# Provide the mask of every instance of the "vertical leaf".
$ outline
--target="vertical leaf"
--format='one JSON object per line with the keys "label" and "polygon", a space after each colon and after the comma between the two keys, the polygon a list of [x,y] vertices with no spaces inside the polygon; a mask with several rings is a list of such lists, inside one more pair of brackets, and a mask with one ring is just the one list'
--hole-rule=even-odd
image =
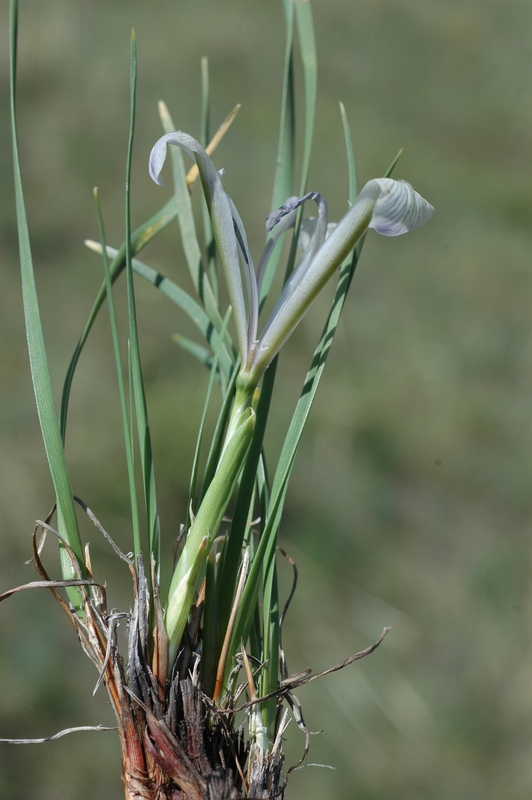
{"label": "vertical leaf", "polygon": [[[293,0],[303,71],[305,103],[303,146],[300,187],[299,192],[300,196],[305,194],[310,166],[317,95],[317,56],[311,5],[309,0]],[[264,565],[263,614],[263,661],[265,665],[260,675],[259,688],[261,694],[268,694],[276,689],[278,682],[279,621],[277,580],[275,550],[277,524],[272,530],[271,548]],[[273,733],[275,718],[276,704],[271,702],[264,705],[262,709],[263,724]],[[297,224],[293,240],[285,280],[292,271],[295,258],[298,229]],[[286,195],[281,201],[286,200]]]}
{"label": "vertical leaf", "polygon": [[141,550],[140,529],[137,494],[135,482],[134,449],[131,420],[128,411],[124,381],[117,322],[113,294],[111,274],[108,257],[108,250],[106,246],[105,233],[97,189],[94,192],[103,260],[105,285],[107,293],[107,298],[114,355],[117,374],[120,405],[126,453],[126,461],[132,519],[133,547],[136,557]]}
{"label": "vertical leaf", "polygon": [[344,104],[340,102],[340,110],[341,116],[346,150],[348,173],[348,184],[349,188],[348,195],[350,203],[354,203],[358,193],[356,163],[350,129]]}
{"label": "vertical leaf", "polygon": [[[60,422],[61,433],[64,443],[66,436],[66,432],[70,394],[74,376],[80,356],[95,320],[106,296],[106,286],[104,281],[98,293],[86,324],[72,356],[65,378],[62,392]],[[133,255],[141,251],[146,244],[175,218],[177,211],[174,198],[171,198],[162,209],[134,232],[131,237],[131,251]],[[125,242],[115,255],[110,266],[110,275],[112,284],[119,277],[125,266],[126,243]]]}
{"label": "vertical leaf", "polygon": [[[50,378],[41,322],[22,185],[18,144],[16,117],[16,75],[18,2],[12,0],[10,8],[10,37],[11,53],[10,58],[11,118],[16,205],[22,287],[25,323],[32,380],[39,419],[48,462],[56,497],[59,534],[65,539],[78,561],[82,574],[86,575],[82,546],[59,425]],[[62,549],[61,557],[64,579],[76,578],[66,552]],[[82,596],[79,590],[71,588],[68,592],[71,600],[76,606],[80,605]]]}
{"label": "vertical leaf", "polygon": [[135,35],[133,30],[131,40],[130,81],[130,98],[131,108],[127,155],[125,200],[126,256],[126,275],[128,306],[130,351],[131,355],[131,377],[144,489],[148,531],[149,551],[158,566],[160,561],[160,547],[153,457],[140,355],[135,298],[133,281],[131,230],[130,191],[131,164],[135,124],[136,96],[136,44]]}
{"label": "vertical leaf", "polygon": [[303,69],[305,98],[304,136],[302,159],[302,169],[300,189],[300,196],[305,194],[310,166],[317,93],[317,56],[311,5],[309,0],[294,0],[296,19]]}
{"label": "vertical leaf", "polygon": [[[218,301],[218,279],[216,269],[216,252],[213,233],[206,203],[203,197],[201,202],[204,242],[207,260],[207,270],[214,294]],[[205,149],[210,139],[210,93],[209,70],[208,59],[204,56],[201,60],[202,90],[202,104],[200,134],[200,142]]]}
{"label": "vertical leaf", "polygon": [[[283,0],[283,5],[285,17],[286,33],[280,124],[277,157],[271,206],[272,210],[283,204],[293,192],[295,151],[295,109],[294,86],[293,50],[294,28],[294,7],[293,0]],[[269,293],[282,250],[282,243],[278,242],[270,260],[262,281],[259,301],[261,308]]]}

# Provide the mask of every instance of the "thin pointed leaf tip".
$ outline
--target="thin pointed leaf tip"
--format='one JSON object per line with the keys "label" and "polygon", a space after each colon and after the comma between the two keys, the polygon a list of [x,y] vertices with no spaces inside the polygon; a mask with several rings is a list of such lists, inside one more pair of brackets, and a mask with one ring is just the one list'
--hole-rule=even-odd
{"label": "thin pointed leaf tip", "polygon": [[[398,236],[420,227],[430,219],[434,208],[406,182],[385,178],[369,180],[340,222],[334,226],[328,224],[326,200],[316,192],[310,192],[301,198],[290,198],[266,218],[267,243],[259,263],[258,280],[259,284],[274,246],[281,234],[295,223],[296,210],[308,200],[313,200],[318,206],[318,219],[303,220],[299,242],[302,255],[258,338],[258,295],[257,278],[247,246],[244,228],[235,207],[223,188],[220,176],[209,157],[196,140],[186,134],[176,132],[162,137],[153,148],[150,158],[150,174],[155,183],[162,183],[159,177],[166,157],[167,144],[179,145],[195,159],[198,165],[225,276],[237,330],[242,366],[241,377],[248,386],[256,386],[262,375],[300,321],[318,294],[370,227],[385,236]],[[238,256],[239,251],[245,278],[243,282]]]}

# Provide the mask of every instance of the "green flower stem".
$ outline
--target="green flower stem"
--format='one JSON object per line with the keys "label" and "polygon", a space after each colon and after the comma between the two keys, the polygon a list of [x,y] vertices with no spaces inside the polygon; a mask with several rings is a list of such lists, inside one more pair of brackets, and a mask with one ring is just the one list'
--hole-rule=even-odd
{"label": "green flower stem", "polygon": [[240,425],[252,406],[254,394],[258,381],[254,379],[250,380],[242,368],[237,377],[235,387],[235,396],[232,410],[228,425],[225,441],[222,451],[222,458],[225,451],[232,439],[235,432]]}
{"label": "green flower stem", "polygon": [[204,497],[197,514],[193,520],[182,552],[175,570],[170,588],[165,622],[169,640],[169,660],[171,665],[175,661],[191,608],[213,543],[232,496],[238,478],[245,461],[252,440],[255,423],[255,413],[251,407],[253,391],[249,392],[249,387],[237,387],[235,401],[221,458],[213,479]]}

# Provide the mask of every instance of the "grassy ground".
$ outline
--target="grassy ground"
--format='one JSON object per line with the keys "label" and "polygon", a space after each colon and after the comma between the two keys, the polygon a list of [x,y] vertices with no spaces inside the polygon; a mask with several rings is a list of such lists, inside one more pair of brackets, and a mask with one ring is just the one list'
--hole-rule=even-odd
{"label": "grassy ground", "polygon": [[[393,631],[371,659],[299,691],[308,724],[326,731],[312,741],[311,761],[332,765],[336,772],[311,767],[294,774],[289,797],[373,800],[518,800],[529,796],[532,781],[531,504],[532,200],[529,163],[532,122],[532,16],[526,0],[471,2],[314,0],[320,63],[320,92],[311,187],[328,197],[333,219],[345,211],[347,186],[338,101],[345,102],[357,146],[361,181],[381,174],[401,145],[406,148],[396,176],[407,178],[437,209],[430,226],[395,242],[371,235],[301,453],[283,525],[283,544],[300,565],[301,585],[284,633],[291,669],[324,669],[373,641],[387,623]],[[281,3],[202,0],[140,3],[22,0],[20,26],[20,119],[24,182],[47,342],[57,388],[101,277],[100,262],[81,246],[85,236],[97,237],[90,190],[99,184],[111,244],[123,241],[122,188],[127,130],[129,32],[135,26],[139,51],[139,92],[133,215],[137,223],[157,209],[166,193],[148,182],[148,151],[160,132],[156,102],[164,97],[179,128],[198,133],[199,56],[210,56],[214,125],[239,101],[244,107],[216,158],[258,251],[269,202],[276,144],[283,38]],[[1,529],[0,590],[31,579],[29,534],[34,520],[49,511],[51,491],[33,405],[22,323],[7,119],[0,114],[2,234],[0,242],[0,489]],[[103,694],[90,699],[95,677],[51,598],[20,594],[0,607],[0,736],[46,736],[63,727],[111,721]],[[184,323],[156,292],[139,285],[141,326],[168,550],[184,513],[183,500],[205,375],[170,340]],[[102,320],[86,353],[74,392],[68,454],[77,491],[125,548],[129,535],[120,428],[107,326]],[[81,800],[121,797],[114,734],[82,734],[38,747],[0,747],[0,797]],[[286,427],[327,304],[324,298],[309,315],[281,361],[282,391],[272,417],[272,450]],[[102,542],[86,529],[100,574],[112,586],[111,605],[128,606],[128,580]],[[146,252],[146,261],[177,277],[184,271],[177,236],[172,232]],[[1,108],[7,104],[7,4],[0,9]],[[295,759],[302,742],[294,729],[287,747]]]}

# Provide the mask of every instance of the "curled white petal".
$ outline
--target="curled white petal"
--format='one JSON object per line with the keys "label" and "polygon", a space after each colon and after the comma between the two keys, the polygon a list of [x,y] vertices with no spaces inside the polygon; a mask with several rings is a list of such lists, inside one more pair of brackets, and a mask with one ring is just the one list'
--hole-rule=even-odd
{"label": "curled white petal", "polygon": [[237,209],[230,197],[227,195],[232,213],[235,233],[242,260],[242,270],[244,274],[248,300],[249,317],[248,324],[248,352],[256,338],[257,332],[259,309],[259,304],[258,287],[252,258],[248,243],[245,229]]}
{"label": "curled white petal", "polygon": [[221,263],[227,286],[237,333],[240,354],[243,361],[247,360],[248,346],[248,322],[238,255],[238,247],[230,198],[224,190],[220,175],[206,151],[194,138],[180,131],[176,131],[160,137],[152,149],[149,161],[149,174],[156,184],[162,184],[160,176],[166,157],[168,145],[178,146],[194,160],[198,167]]}
{"label": "curled white petal", "polygon": [[159,177],[166,159],[167,151],[167,143],[170,136],[166,135],[157,141],[151,151],[149,161],[149,172],[150,176],[155,183],[162,186],[165,182]]}
{"label": "curled white petal", "polygon": [[374,180],[380,186],[380,193],[375,203],[373,214],[369,227],[374,229],[379,233],[386,236],[397,236],[418,228],[427,222],[434,212],[434,208],[405,181],[396,181],[389,178],[383,178]]}

